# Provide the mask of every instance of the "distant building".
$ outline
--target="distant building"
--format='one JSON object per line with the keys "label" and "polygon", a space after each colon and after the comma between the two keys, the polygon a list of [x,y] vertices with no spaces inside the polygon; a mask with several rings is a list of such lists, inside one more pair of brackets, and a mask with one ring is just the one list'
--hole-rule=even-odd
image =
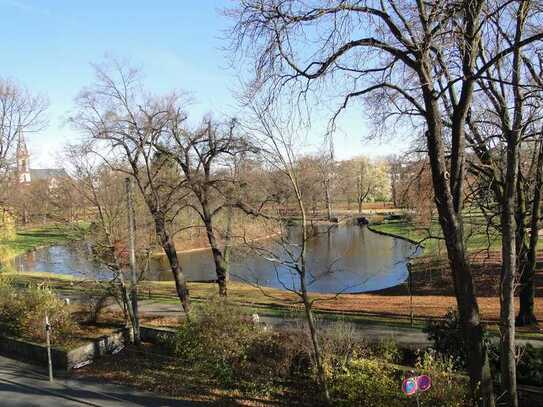
{"label": "distant building", "polygon": [[36,182],[47,182],[49,188],[53,189],[57,187],[62,179],[68,176],[64,169],[52,168],[54,169],[30,169],[30,155],[23,135],[21,132],[19,135],[16,154],[17,166],[16,172],[18,183],[21,185],[29,185]]}

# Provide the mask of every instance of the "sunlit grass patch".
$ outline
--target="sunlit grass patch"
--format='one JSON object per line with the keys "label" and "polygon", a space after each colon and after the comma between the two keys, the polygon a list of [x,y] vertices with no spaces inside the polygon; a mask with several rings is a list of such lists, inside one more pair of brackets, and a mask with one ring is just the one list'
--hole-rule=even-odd
{"label": "sunlit grass patch", "polygon": [[10,261],[15,257],[37,248],[58,244],[65,243],[72,240],[76,240],[81,238],[82,234],[89,226],[84,224],[68,225],[62,225],[50,225],[20,230],[13,236],[9,238],[0,239],[0,262],[4,267],[8,267]]}

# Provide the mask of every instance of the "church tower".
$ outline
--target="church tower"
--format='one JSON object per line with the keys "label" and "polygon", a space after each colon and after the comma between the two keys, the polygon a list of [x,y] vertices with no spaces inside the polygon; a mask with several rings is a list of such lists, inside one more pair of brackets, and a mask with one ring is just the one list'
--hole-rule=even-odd
{"label": "church tower", "polygon": [[18,142],[16,155],[17,163],[17,173],[18,179],[20,184],[27,184],[31,182],[29,163],[29,159],[30,157],[23,133],[19,132]]}

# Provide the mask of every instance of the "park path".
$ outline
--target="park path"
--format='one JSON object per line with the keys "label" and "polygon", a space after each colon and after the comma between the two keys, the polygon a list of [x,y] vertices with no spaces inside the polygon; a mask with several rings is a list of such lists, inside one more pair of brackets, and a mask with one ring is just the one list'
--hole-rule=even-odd
{"label": "park path", "polygon": [[148,393],[139,392],[125,386],[114,385],[106,383],[94,383],[89,381],[55,378],[54,382],[50,383],[45,373],[41,368],[0,356],[0,406],[5,407],[51,407],[80,407],[84,406],[101,407],[138,407],[142,406],[157,407],[186,407],[203,406],[203,403],[163,398],[158,397]]}
{"label": "park path", "polygon": [[[389,339],[393,340],[400,346],[412,348],[425,348],[433,344],[428,338],[427,334],[418,328],[391,326],[366,320],[367,321],[342,321],[341,323],[345,325],[356,339],[361,339],[371,342],[378,342]],[[150,317],[181,317],[183,314],[178,303],[165,303],[154,300],[144,300],[139,302],[139,310],[141,314]],[[302,328],[303,318],[287,318],[265,315],[259,316],[261,322],[278,329],[287,330],[295,330]],[[318,322],[323,330],[336,328],[337,322],[333,320],[324,318],[320,318]],[[539,348],[543,348],[543,340],[525,339],[517,339],[517,344],[522,345],[530,344],[535,347]]]}

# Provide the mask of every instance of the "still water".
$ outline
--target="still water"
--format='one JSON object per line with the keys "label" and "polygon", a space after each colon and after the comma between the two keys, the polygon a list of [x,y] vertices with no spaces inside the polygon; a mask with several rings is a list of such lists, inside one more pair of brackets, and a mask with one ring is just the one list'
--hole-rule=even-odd
{"label": "still water", "polygon": [[[320,228],[308,242],[307,251],[308,289],[315,292],[328,293],[346,292],[351,293],[370,291],[390,287],[402,283],[407,278],[407,259],[418,254],[415,246],[406,241],[374,233],[364,227],[343,225],[332,228]],[[232,280],[248,282],[281,289],[298,287],[298,277],[291,269],[283,264],[269,261],[273,258],[281,259],[283,263],[291,258],[283,246],[269,242],[259,242],[259,246],[267,252],[265,257],[257,255],[254,251],[238,249],[233,250],[230,271]],[[32,271],[49,272],[104,279],[108,277],[108,273],[96,262],[89,259],[81,248],[66,246],[51,246],[18,257],[15,261],[15,267],[20,271]],[[190,281],[200,281],[211,280],[215,278],[214,264],[209,249],[180,254],[180,260],[187,277]],[[152,259],[149,272],[144,279],[151,280],[172,280],[166,256],[157,256]],[[288,239],[293,244],[286,247],[295,258],[298,252],[299,232],[295,229],[290,229]]]}

